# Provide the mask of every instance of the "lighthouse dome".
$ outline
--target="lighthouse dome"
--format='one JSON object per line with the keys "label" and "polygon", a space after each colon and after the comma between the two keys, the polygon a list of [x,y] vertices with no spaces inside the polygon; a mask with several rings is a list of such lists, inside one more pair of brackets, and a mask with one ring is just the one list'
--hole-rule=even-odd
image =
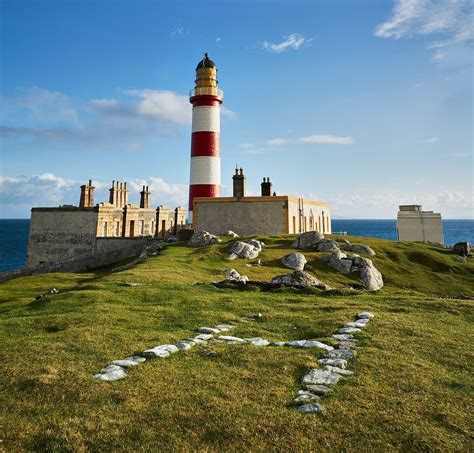
{"label": "lighthouse dome", "polygon": [[207,52],[206,54],[205,52],[204,57],[198,64],[196,68],[196,70],[202,68],[216,68],[216,66],[214,62],[210,59],[209,58]]}

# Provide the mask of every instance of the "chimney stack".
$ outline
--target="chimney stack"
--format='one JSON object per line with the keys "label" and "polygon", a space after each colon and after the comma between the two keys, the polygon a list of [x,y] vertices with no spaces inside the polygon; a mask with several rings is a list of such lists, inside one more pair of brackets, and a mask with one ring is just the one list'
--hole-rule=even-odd
{"label": "chimney stack", "polygon": [[94,189],[96,188],[92,186],[92,180],[89,180],[88,184],[82,185],[81,188],[81,192],[79,206],[81,208],[89,208],[94,206]]}
{"label": "chimney stack", "polygon": [[148,186],[144,185],[142,190],[140,193],[140,208],[145,209],[150,209],[150,194]]}
{"label": "chimney stack", "polygon": [[246,178],[243,172],[243,170],[241,167],[240,170],[236,167],[235,174],[233,177],[233,197],[240,198],[241,198],[245,197],[246,187]]}
{"label": "chimney stack", "polygon": [[267,178],[265,178],[264,176],[263,181],[261,184],[261,195],[264,196],[271,196],[272,190],[272,184],[269,177]]}

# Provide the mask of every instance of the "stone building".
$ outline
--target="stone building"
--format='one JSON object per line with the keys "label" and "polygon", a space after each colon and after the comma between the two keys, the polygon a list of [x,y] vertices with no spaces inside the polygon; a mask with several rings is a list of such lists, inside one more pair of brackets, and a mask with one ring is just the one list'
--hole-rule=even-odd
{"label": "stone building", "polygon": [[411,241],[430,242],[444,244],[442,220],[441,214],[430,211],[423,211],[421,205],[400,205],[397,217],[397,236],[399,241]]}
{"label": "stone building", "polygon": [[261,186],[261,196],[246,196],[246,179],[243,169],[236,169],[233,179],[233,197],[198,197],[194,199],[193,227],[195,231],[208,231],[214,234],[221,234],[229,230],[233,231],[242,236],[284,234],[295,234],[310,231],[318,231],[327,234],[331,234],[331,217],[329,204],[323,202],[285,195],[279,197],[272,190],[272,183],[269,178],[264,177]]}
{"label": "stone building", "polygon": [[101,252],[119,251],[126,256],[128,247],[131,251],[139,239],[162,237],[176,234],[186,225],[186,209],[179,207],[173,209],[163,206],[151,208],[151,194],[147,186],[143,186],[140,196],[140,206],[128,202],[129,191],[126,183],[113,181],[110,189],[109,202],[94,204],[94,188],[91,180],[89,183],[81,186],[81,193],[78,207],[69,205],[52,208],[32,208],[28,252],[28,266],[34,266],[46,263],[72,260],[96,255]]}

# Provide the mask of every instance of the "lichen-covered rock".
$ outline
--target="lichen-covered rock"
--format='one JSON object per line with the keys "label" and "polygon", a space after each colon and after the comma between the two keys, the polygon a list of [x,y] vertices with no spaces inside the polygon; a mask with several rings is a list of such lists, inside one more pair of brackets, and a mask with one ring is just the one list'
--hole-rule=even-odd
{"label": "lichen-covered rock", "polygon": [[365,263],[359,267],[361,279],[365,288],[369,291],[377,291],[381,289],[384,285],[383,281],[382,274],[376,269],[371,260],[367,259],[364,259],[363,263]]}
{"label": "lichen-covered rock", "polygon": [[266,246],[264,242],[255,239],[251,239],[246,242],[250,245],[252,245],[258,250],[259,254]]}
{"label": "lichen-covered rock", "polygon": [[231,243],[227,246],[227,250],[230,255],[234,254],[243,259],[253,259],[258,257],[259,252],[257,248],[253,245],[240,241],[236,241]]}
{"label": "lichen-covered rock", "polygon": [[228,280],[233,281],[237,281],[245,283],[248,281],[248,277],[246,275],[242,275],[238,273],[235,269],[228,269],[224,271],[224,275],[227,281]]}
{"label": "lichen-covered rock", "polygon": [[339,246],[336,241],[325,239],[323,240],[318,242],[315,247],[317,252],[335,252],[339,250],[340,250]]}
{"label": "lichen-covered rock", "polygon": [[317,385],[309,384],[305,386],[308,390],[317,395],[325,396],[326,395],[331,392],[332,392],[332,389],[324,385]]}
{"label": "lichen-covered rock", "polygon": [[332,373],[326,370],[316,369],[311,369],[303,378],[303,384],[308,385],[330,385],[335,384],[341,379],[340,375]]}
{"label": "lichen-covered rock", "polygon": [[301,287],[301,288],[312,287],[317,288],[323,290],[328,290],[331,288],[320,281],[315,277],[307,272],[301,271],[296,271],[289,274],[285,274],[273,277],[271,281],[272,283],[277,284],[284,286]]}
{"label": "lichen-covered rock", "polygon": [[206,231],[201,231],[195,233],[188,242],[188,246],[198,247],[202,247],[207,246],[221,242],[221,240],[217,235],[213,235]]}
{"label": "lichen-covered rock", "polygon": [[325,412],[325,408],[323,405],[316,403],[310,403],[298,407],[298,411],[302,413],[323,413]]}
{"label": "lichen-covered rock", "polygon": [[349,376],[354,374],[352,371],[348,370],[333,366],[327,365],[326,364],[325,368],[327,371],[341,375],[345,376]]}
{"label": "lichen-covered rock", "polygon": [[376,254],[374,250],[368,246],[366,245],[352,245],[348,246],[344,246],[344,249],[355,253],[362,253],[366,254],[370,256],[375,256]]}
{"label": "lichen-covered rock", "polygon": [[329,266],[339,272],[343,274],[349,274],[352,270],[352,260],[348,258],[347,254],[344,253],[339,250],[329,255],[319,258],[323,261]]}
{"label": "lichen-covered rock", "polygon": [[304,255],[300,253],[291,253],[282,257],[281,260],[282,264],[287,267],[294,270],[299,271],[303,271],[304,268],[307,261]]}
{"label": "lichen-covered rock", "polygon": [[321,365],[327,365],[340,368],[345,369],[347,365],[347,360],[343,359],[331,358],[322,358],[324,359],[319,359],[318,362]]}
{"label": "lichen-covered rock", "polygon": [[307,390],[300,390],[298,393],[297,397],[293,399],[293,403],[300,405],[301,404],[306,404],[314,402],[319,402],[320,398],[311,392]]}
{"label": "lichen-covered rock", "polygon": [[356,351],[351,350],[347,350],[335,349],[334,350],[329,352],[328,355],[329,358],[334,358],[351,359],[355,357],[356,355]]}
{"label": "lichen-covered rock", "polygon": [[309,232],[303,233],[296,238],[291,245],[292,248],[300,249],[309,248],[313,246],[324,238],[323,234],[316,231],[311,231]]}

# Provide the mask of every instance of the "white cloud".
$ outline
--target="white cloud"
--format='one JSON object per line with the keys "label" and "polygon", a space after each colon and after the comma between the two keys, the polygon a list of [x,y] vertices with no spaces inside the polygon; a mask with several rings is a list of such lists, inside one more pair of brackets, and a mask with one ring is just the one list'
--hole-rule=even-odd
{"label": "white cloud", "polygon": [[[375,28],[375,36],[383,38],[392,38],[397,39],[411,37],[416,35],[427,36],[435,35],[437,40],[430,44],[427,48],[442,48],[458,44],[472,44],[474,40],[474,2],[470,0],[395,0],[392,17],[388,20]],[[446,53],[438,51],[433,57],[433,61],[440,62],[446,57]]]}
{"label": "white cloud", "polygon": [[130,189],[133,190],[137,193],[142,190],[143,185],[148,185],[152,199],[152,206],[165,205],[172,207],[180,206],[183,207],[187,207],[189,185],[185,184],[174,184],[166,182],[164,179],[157,177],[151,177],[147,180],[135,179],[129,180]]}
{"label": "white cloud", "polygon": [[433,137],[429,138],[421,140],[422,143],[436,143],[440,141],[440,138],[436,137]]}
{"label": "white cloud", "polygon": [[271,146],[280,146],[288,143],[289,141],[289,139],[281,138],[276,138],[265,141],[265,144]]}
{"label": "white cloud", "polygon": [[309,144],[317,143],[322,144],[340,144],[344,145],[353,144],[354,140],[351,136],[322,135],[315,134],[310,136],[302,137],[298,140],[302,143]]}
{"label": "white cloud", "polygon": [[168,36],[172,39],[173,39],[184,34],[185,32],[185,28],[181,26],[176,26],[169,34]]}
{"label": "white cloud", "polygon": [[232,119],[236,117],[236,113],[233,111],[224,106],[221,106],[221,115],[224,117],[230,118]]}
{"label": "white cloud", "polygon": [[277,43],[272,43],[268,41],[264,41],[261,45],[263,49],[271,53],[275,53],[279,54],[291,49],[297,50],[304,44],[310,43],[311,39],[306,38],[302,35],[297,33],[292,33],[291,35],[285,36],[281,42]]}
{"label": "white cloud", "polygon": [[432,57],[432,60],[437,63],[443,61],[446,57],[446,52],[436,51]]}

